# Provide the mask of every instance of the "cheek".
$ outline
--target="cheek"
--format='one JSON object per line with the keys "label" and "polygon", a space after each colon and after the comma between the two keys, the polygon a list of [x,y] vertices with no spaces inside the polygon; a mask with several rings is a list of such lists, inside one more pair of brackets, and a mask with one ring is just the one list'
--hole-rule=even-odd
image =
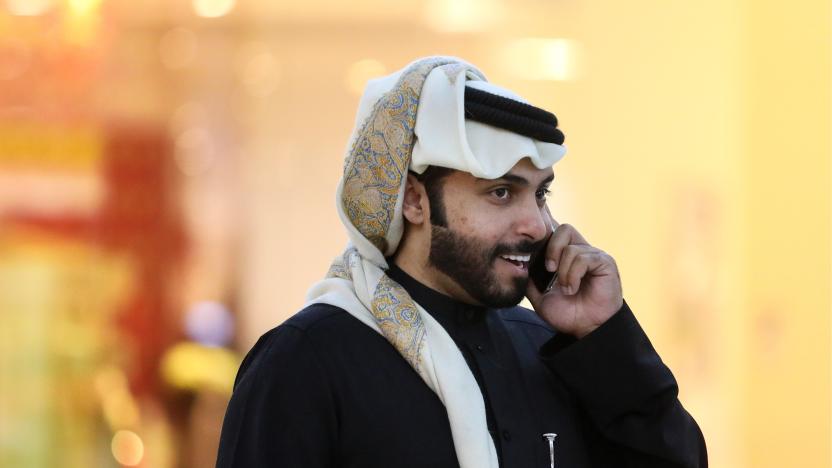
{"label": "cheek", "polygon": [[501,240],[509,230],[511,221],[500,209],[476,197],[465,198],[461,197],[452,201],[446,199],[446,214],[449,226],[456,231],[470,237],[474,237],[489,246],[493,246]]}
{"label": "cheek", "polygon": [[455,231],[467,237],[475,239],[484,247],[489,248],[499,243],[502,238],[504,233],[500,224],[500,220],[477,217],[470,215],[462,215],[456,218],[449,219],[449,225]]}

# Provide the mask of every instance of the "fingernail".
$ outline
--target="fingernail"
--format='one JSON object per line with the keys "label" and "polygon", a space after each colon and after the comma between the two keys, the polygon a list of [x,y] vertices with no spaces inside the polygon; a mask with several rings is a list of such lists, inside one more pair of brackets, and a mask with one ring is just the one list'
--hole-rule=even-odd
{"label": "fingernail", "polygon": [[570,294],[569,290],[571,289],[567,286],[563,286],[563,284],[560,288],[563,294],[568,295]]}
{"label": "fingernail", "polygon": [[557,263],[553,260],[547,260],[545,264],[547,269],[549,272],[553,272],[557,270]]}

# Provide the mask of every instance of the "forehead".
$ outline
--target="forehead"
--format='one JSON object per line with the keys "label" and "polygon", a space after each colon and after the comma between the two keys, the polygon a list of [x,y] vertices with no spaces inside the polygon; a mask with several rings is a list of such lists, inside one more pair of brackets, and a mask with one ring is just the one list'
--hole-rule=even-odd
{"label": "forehead", "polygon": [[507,178],[509,182],[514,181],[520,182],[524,181],[530,185],[536,186],[549,181],[554,177],[553,168],[547,167],[542,169],[538,168],[531,162],[529,158],[523,158],[516,164],[504,175],[495,179],[483,179],[474,177],[472,174],[460,171],[455,171],[456,182],[464,184],[479,185],[492,183],[496,181],[505,181]]}

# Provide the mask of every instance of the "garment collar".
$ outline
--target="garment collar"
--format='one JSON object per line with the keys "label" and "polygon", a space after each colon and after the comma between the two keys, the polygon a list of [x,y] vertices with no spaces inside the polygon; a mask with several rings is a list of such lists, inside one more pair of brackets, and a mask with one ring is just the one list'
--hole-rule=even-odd
{"label": "garment collar", "polygon": [[386,272],[388,276],[398,283],[409,293],[413,300],[419,304],[437,320],[447,331],[451,332],[462,326],[474,324],[484,320],[489,308],[482,306],[473,305],[462,302],[434,290],[418,281],[403,270],[391,260],[387,263],[391,266]]}

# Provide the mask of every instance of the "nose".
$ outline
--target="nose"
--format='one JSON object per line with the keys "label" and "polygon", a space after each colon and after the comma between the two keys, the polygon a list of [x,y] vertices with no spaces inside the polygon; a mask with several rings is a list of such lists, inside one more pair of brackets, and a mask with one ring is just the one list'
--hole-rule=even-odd
{"label": "nose", "polygon": [[551,225],[554,221],[549,214],[546,206],[540,207],[535,200],[529,203],[524,203],[517,214],[516,225],[517,233],[528,238],[532,241],[540,241],[546,237],[551,229]]}

